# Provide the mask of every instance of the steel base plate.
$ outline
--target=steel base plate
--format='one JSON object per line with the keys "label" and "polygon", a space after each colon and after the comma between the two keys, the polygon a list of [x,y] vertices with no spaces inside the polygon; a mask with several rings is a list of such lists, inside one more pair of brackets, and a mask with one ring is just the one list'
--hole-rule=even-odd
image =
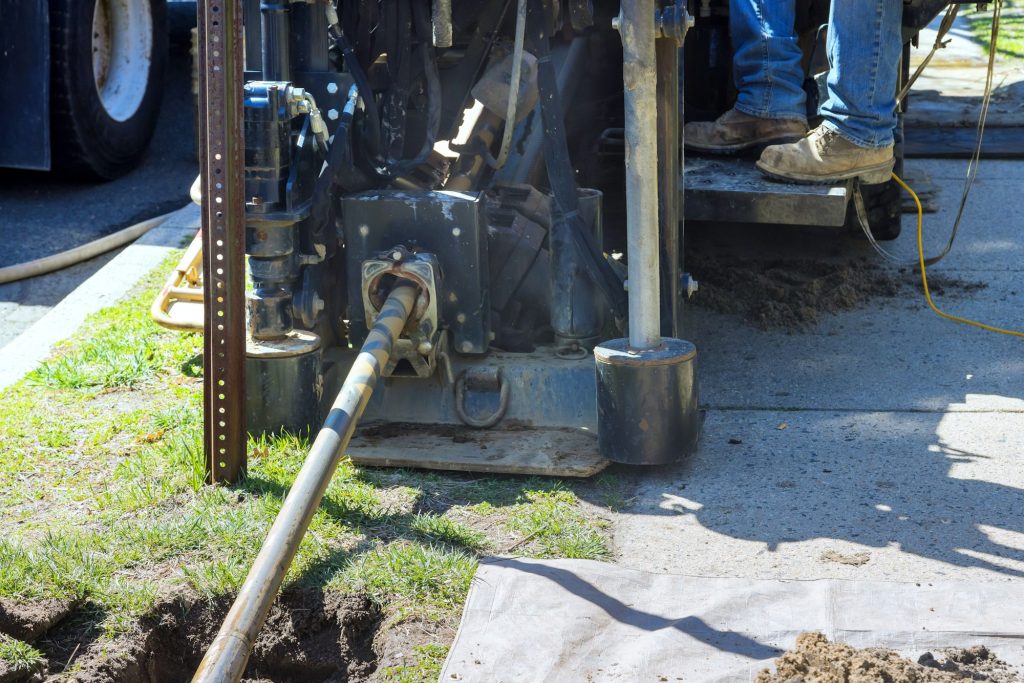
{"label": "steel base plate", "polygon": [[599,455],[596,434],[587,430],[531,428],[481,430],[458,426],[399,423],[383,423],[361,427],[350,443],[347,453],[356,464],[371,466],[420,468],[456,471],[573,477],[591,477],[611,463]]}

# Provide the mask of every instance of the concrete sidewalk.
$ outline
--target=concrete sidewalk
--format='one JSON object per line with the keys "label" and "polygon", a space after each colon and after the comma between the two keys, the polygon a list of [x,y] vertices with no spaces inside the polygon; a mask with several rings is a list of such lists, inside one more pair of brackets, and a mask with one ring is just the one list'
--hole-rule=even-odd
{"label": "concrete sidewalk", "polygon": [[[632,568],[710,576],[792,579],[837,578],[912,581],[1008,581],[1024,574],[1024,341],[949,322],[929,311],[919,291],[860,310],[827,316],[816,328],[801,334],[759,330],[734,317],[689,308],[689,335],[698,346],[703,400],[709,410],[699,453],[684,465],[646,474],[620,473],[634,485],[634,503],[613,517],[617,562]],[[954,253],[928,273],[987,283],[988,288],[937,301],[952,312],[1002,326],[1024,329],[1024,163],[983,162]],[[944,241],[956,211],[966,162],[910,160],[907,166],[924,170],[939,184],[938,213],[924,216],[929,253]],[[878,258],[867,245],[824,233],[787,236],[782,232],[778,249],[810,258]],[[914,256],[916,215],[904,217],[904,234],[890,248],[906,257]],[[740,230],[734,241],[751,243],[752,258],[773,257],[763,225],[761,237]]]}
{"label": "concrete sidewalk", "polygon": [[0,390],[15,383],[47,357],[55,344],[73,335],[87,316],[113,304],[120,299],[143,277],[159,264],[172,250],[184,247],[195,236],[200,224],[199,206],[189,204],[172,215],[167,221],[112,257],[107,257],[106,264],[12,340],[0,348]]}
{"label": "concrete sidewalk", "polygon": [[[939,50],[914,85],[908,101],[906,126],[913,127],[955,126],[971,128],[977,124],[987,74],[988,54],[984,47],[974,36],[965,18],[966,10],[962,9],[946,38],[949,42],[946,47]],[[1015,127],[1024,125],[1024,62],[998,55],[994,67],[992,102],[988,114],[988,127]],[[919,47],[911,50],[911,74],[933,48],[941,16],[927,28],[920,32]],[[971,15],[990,19],[992,11]]]}

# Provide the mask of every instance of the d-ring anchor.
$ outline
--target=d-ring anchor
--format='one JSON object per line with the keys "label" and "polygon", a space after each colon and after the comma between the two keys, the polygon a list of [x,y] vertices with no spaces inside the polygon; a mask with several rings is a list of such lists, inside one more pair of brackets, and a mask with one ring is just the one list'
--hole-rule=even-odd
{"label": "d-ring anchor", "polygon": [[[493,427],[505,417],[510,401],[510,391],[508,383],[504,381],[500,369],[484,369],[471,372],[464,372],[460,374],[455,384],[455,401],[454,406],[457,417],[465,424],[470,427],[484,429]],[[465,396],[468,384],[468,389],[482,391],[499,391],[499,403],[497,409],[491,414],[482,418],[472,417],[467,414],[465,407]]]}

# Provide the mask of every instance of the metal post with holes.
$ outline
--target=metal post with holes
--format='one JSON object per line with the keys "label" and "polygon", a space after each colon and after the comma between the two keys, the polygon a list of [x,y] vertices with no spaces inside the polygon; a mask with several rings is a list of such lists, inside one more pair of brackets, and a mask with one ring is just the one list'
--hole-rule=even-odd
{"label": "metal post with holes", "polygon": [[245,388],[244,209],[242,118],[243,45],[241,0],[198,0],[200,77],[199,98],[199,125],[201,158],[204,295],[204,445],[207,481],[211,483],[232,483],[244,474],[246,462]]}

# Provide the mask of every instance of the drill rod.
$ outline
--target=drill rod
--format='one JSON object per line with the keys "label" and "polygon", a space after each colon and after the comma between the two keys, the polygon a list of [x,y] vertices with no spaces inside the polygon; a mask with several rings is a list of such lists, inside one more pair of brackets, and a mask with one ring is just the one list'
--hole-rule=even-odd
{"label": "drill rod", "polygon": [[412,311],[418,292],[417,286],[401,279],[392,290],[380,311],[300,471],[286,497],[281,509],[220,630],[201,663],[193,679],[193,683],[236,683],[241,679],[253,645],[275,599],[290,565],[318,507],[393,348]]}

